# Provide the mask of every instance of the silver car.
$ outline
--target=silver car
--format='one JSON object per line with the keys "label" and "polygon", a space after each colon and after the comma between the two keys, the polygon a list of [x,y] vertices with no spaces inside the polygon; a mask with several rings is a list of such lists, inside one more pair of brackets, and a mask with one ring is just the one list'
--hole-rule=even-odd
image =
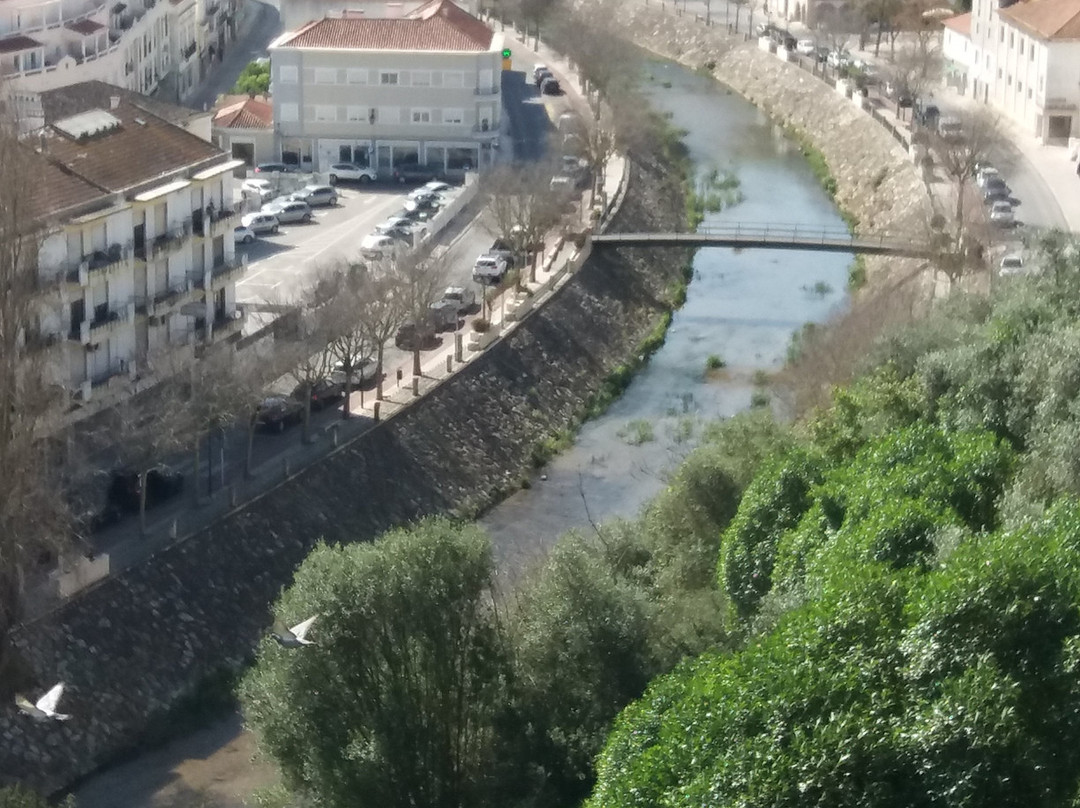
{"label": "silver car", "polygon": [[275,216],[279,223],[307,223],[312,221],[313,215],[311,208],[306,202],[295,200],[289,201],[276,201],[264,206],[261,211]]}

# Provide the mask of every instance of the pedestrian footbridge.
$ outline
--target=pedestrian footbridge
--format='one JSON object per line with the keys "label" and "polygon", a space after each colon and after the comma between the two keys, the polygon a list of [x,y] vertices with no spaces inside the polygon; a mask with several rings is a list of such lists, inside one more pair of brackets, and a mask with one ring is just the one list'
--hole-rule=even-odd
{"label": "pedestrian footbridge", "polygon": [[853,234],[843,227],[826,227],[798,224],[754,223],[718,223],[701,226],[696,232],[676,233],[605,233],[592,236],[591,241],[595,248],[606,245],[636,247],[705,247],[712,246],[834,252],[926,258],[937,253],[926,242],[926,238],[893,234]]}

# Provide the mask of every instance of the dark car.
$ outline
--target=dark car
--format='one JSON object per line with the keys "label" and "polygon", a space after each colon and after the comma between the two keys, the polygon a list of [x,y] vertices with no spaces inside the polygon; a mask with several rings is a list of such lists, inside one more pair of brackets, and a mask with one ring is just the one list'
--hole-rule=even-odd
{"label": "dark car", "polygon": [[557,79],[552,76],[544,78],[540,85],[540,93],[547,95],[561,95],[562,91],[561,87]]}
{"label": "dark car", "polygon": [[293,168],[284,163],[276,162],[266,162],[257,165],[254,170],[257,173],[289,173],[293,171]]}
{"label": "dark car", "polygon": [[393,178],[396,182],[403,184],[410,183],[423,183],[439,179],[443,172],[442,167],[438,166],[413,163],[406,163],[394,167]]}
{"label": "dark car", "polygon": [[255,420],[255,426],[264,430],[282,432],[287,426],[299,423],[303,416],[303,403],[295,398],[284,396],[268,396],[261,401],[256,409]]}
{"label": "dark car", "polygon": [[433,323],[426,321],[419,324],[409,321],[400,326],[395,336],[395,345],[399,348],[406,350],[426,349],[433,346],[436,342],[436,329]]}
{"label": "dark car", "polygon": [[534,71],[534,81],[537,88],[541,88],[543,81],[548,78],[553,78],[553,73],[547,68],[545,67],[542,69]]}
{"label": "dark car", "polygon": [[987,181],[983,188],[983,199],[986,204],[990,204],[997,201],[1009,200],[1011,196],[1011,190],[1004,181],[999,178],[994,178]]}
{"label": "dark car", "polygon": [[[113,470],[107,494],[107,513],[111,507],[127,513],[138,513],[140,509],[141,489],[140,474],[135,470],[126,468]],[[158,466],[148,470],[145,475],[146,488],[145,507],[149,509],[180,494],[183,489],[183,475],[164,466]]]}
{"label": "dark car", "polygon": [[292,394],[293,398],[302,403],[306,392],[310,395],[310,405],[312,410],[319,410],[337,403],[344,397],[344,389],[340,384],[328,378],[322,378],[308,385],[303,383],[297,385]]}
{"label": "dark car", "polygon": [[913,111],[913,116],[916,123],[931,129],[936,129],[940,115],[940,110],[936,105],[928,104],[918,101],[915,105]]}

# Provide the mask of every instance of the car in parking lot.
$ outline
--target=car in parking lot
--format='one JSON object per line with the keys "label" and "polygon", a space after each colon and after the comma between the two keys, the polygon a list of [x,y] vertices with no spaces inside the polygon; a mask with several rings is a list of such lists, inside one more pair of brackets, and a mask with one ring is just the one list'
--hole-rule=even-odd
{"label": "car in parking lot", "polygon": [[249,227],[242,225],[234,227],[234,244],[251,244],[256,238],[256,233]]}
{"label": "car in parking lot", "polygon": [[1015,215],[1012,205],[1007,201],[995,201],[992,204],[989,216],[990,221],[999,226],[1012,226],[1015,222]]}
{"label": "car in parking lot", "polygon": [[257,234],[266,233],[277,233],[279,230],[279,220],[275,214],[265,211],[261,211],[247,214],[241,217],[241,225]]}
{"label": "car in parking lot", "polygon": [[424,165],[416,163],[404,163],[394,167],[392,176],[395,181],[401,184],[416,183],[425,183],[437,179],[443,172],[442,166]]}
{"label": "car in parking lot", "polygon": [[403,207],[407,212],[420,211],[435,211],[441,207],[443,200],[439,195],[432,193],[425,193],[405,200]]}
{"label": "car in parking lot", "polygon": [[339,196],[334,187],[330,185],[309,184],[293,194],[289,195],[291,199],[304,202],[311,207],[324,206],[334,206],[338,204]]}
{"label": "car in parking lot", "polygon": [[149,509],[180,494],[183,490],[184,480],[183,475],[160,464],[146,471],[144,476],[134,469],[128,468],[115,469],[112,473],[107,493],[107,505],[128,513],[138,513],[141,507],[143,479],[145,482],[145,507]]}
{"label": "car in parking lot", "polygon": [[271,431],[281,432],[288,426],[298,423],[302,420],[304,407],[303,402],[291,396],[273,395],[264,398],[257,406],[254,420],[256,428]]}
{"label": "car in parking lot", "polygon": [[241,185],[241,194],[247,196],[256,196],[262,204],[272,200],[276,194],[276,186],[270,180],[260,179],[246,179]]}
{"label": "car in parking lot", "polygon": [[540,84],[540,92],[545,95],[562,95],[562,89],[557,79],[553,76],[546,76]]}
{"label": "car in parking lot", "polygon": [[279,162],[265,162],[257,165],[254,170],[257,173],[291,173],[294,169],[289,165]]}
{"label": "car in parking lot", "polygon": [[1009,200],[1011,191],[1003,179],[997,177],[987,180],[983,187],[983,200],[987,205],[1000,200]]}
{"label": "car in parking lot", "polygon": [[343,391],[347,380],[347,376],[351,376],[350,382],[353,386],[373,380],[379,375],[380,368],[376,358],[371,356],[355,357],[350,364],[351,374],[347,372],[346,364],[342,361],[338,361],[334,365],[330,376],[331,380],[342,386]]}
{"label": "car in parking lot", "polygon": [[399,242],[394,238],[388,235],[376,233],[364,237],[361,242],[360,247],[360,254],[365,258],[371,260],[378,260],[391,255],[395,249],[399,249]]}
{"label": "car in parking lot", "polygon": [[984,165],[979,168],[976,173],[976,184],[980,189],[984,189],[989,181],[993,179],[1003,179],[997,169],[989,165]]}
{"label": "car in parking lot", "polygon": [[999,275],[1012,275],[1023,274],[1024,270],[1024,261],[1022,256],[1018,254],[1008,254],[1003,257],[999,265]]}
{"label": "car in parking lot", "polygon": [[261,212],[269,213],[277,217],[279,223],[307,223],[313,220],[313,214],[309,205],[304,201],[285,199],[279,199],[263,206]]}
{"label": "car in parking lot", "polygon": [[436,331],[455,330],[460,326],[460,313],[458,307],[454,302],[441,299],[429,305],[429,320]]}
{"label": "car in parking lot", "polygon": [[937,123],[937,131],[940,137],[946,140],[959,140],[963,138],[963,124],[959,119],[950,117],[940,117]]}
{"label": "car in parking lot", "polygon": [[481,255],[476,259],[472,272],[472,278],[475,282],[485,285],[494,285],[500,282],[505,276],[508,270],[508,262],[504,257],[495,255]]}
{"label": "car in parking lot", "polygon": [[344,397],[344,387],[332,378],[321,378],[308,383],[300,382],[292,392],[292,397],[303,404],[306,395],[310,400],[310,407],[312,411],[317,411],[337,403]]}
{"label": "car in parking lot", "polygon": [[377,174],[375,170],[369,167],[363,167],[349,163],[337,163],[330,166],[328,173],[330,183],[335,184],[339,182],[357,182],[361,184],[365,184],[377,179]]}
{"label": "car in parking lot", "polygon": [[454,189],[449,183],[437,180],[433,180],[411,191],[408,195],[410,199],[425,195],[433,195],[438,196]]}
{"label": "car in parking lot", "polygon": [[419,323],[412,321],[406,322],[401,325],[395,335],[395,346],[404,350],[423,350],[433,346],[437,341],[435,326],[430,320],[426,319]]}
{"label": "car in parking lot", "polygon": [[459,317],[473,311],[476,306],[476,294],[472,290],[459,286],[450,286],[445,291],[441,299],[444,302],[450,303],[454,305],[457,311]]}
{"label": "car in parking lot", "polygon": [[801,39],[796,44],[796,51],[800,54],[809,56],[814,55],[816,48],[814,41],[810,39]]}
{"label": "car in parking lot", "polygon": [[535,85],[539,90],[545,78],[553,77],[553,74],[549,68],[545,65],[538,65],[534,68],[533,75],[533,80]]}

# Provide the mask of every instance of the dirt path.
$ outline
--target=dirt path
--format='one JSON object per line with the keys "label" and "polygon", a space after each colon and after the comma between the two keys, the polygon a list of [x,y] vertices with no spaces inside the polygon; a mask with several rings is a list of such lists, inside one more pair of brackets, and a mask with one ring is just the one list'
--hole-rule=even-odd
{"label": "dirt path", "polygon": [[239,714],[235,714],[151,752],[92,777],[74,791],[77,808],[229,808],[244,808],[252,791],[274,782],[274,771],[270,765],[255,759],[255,746],[253,736],[243,729]]}

